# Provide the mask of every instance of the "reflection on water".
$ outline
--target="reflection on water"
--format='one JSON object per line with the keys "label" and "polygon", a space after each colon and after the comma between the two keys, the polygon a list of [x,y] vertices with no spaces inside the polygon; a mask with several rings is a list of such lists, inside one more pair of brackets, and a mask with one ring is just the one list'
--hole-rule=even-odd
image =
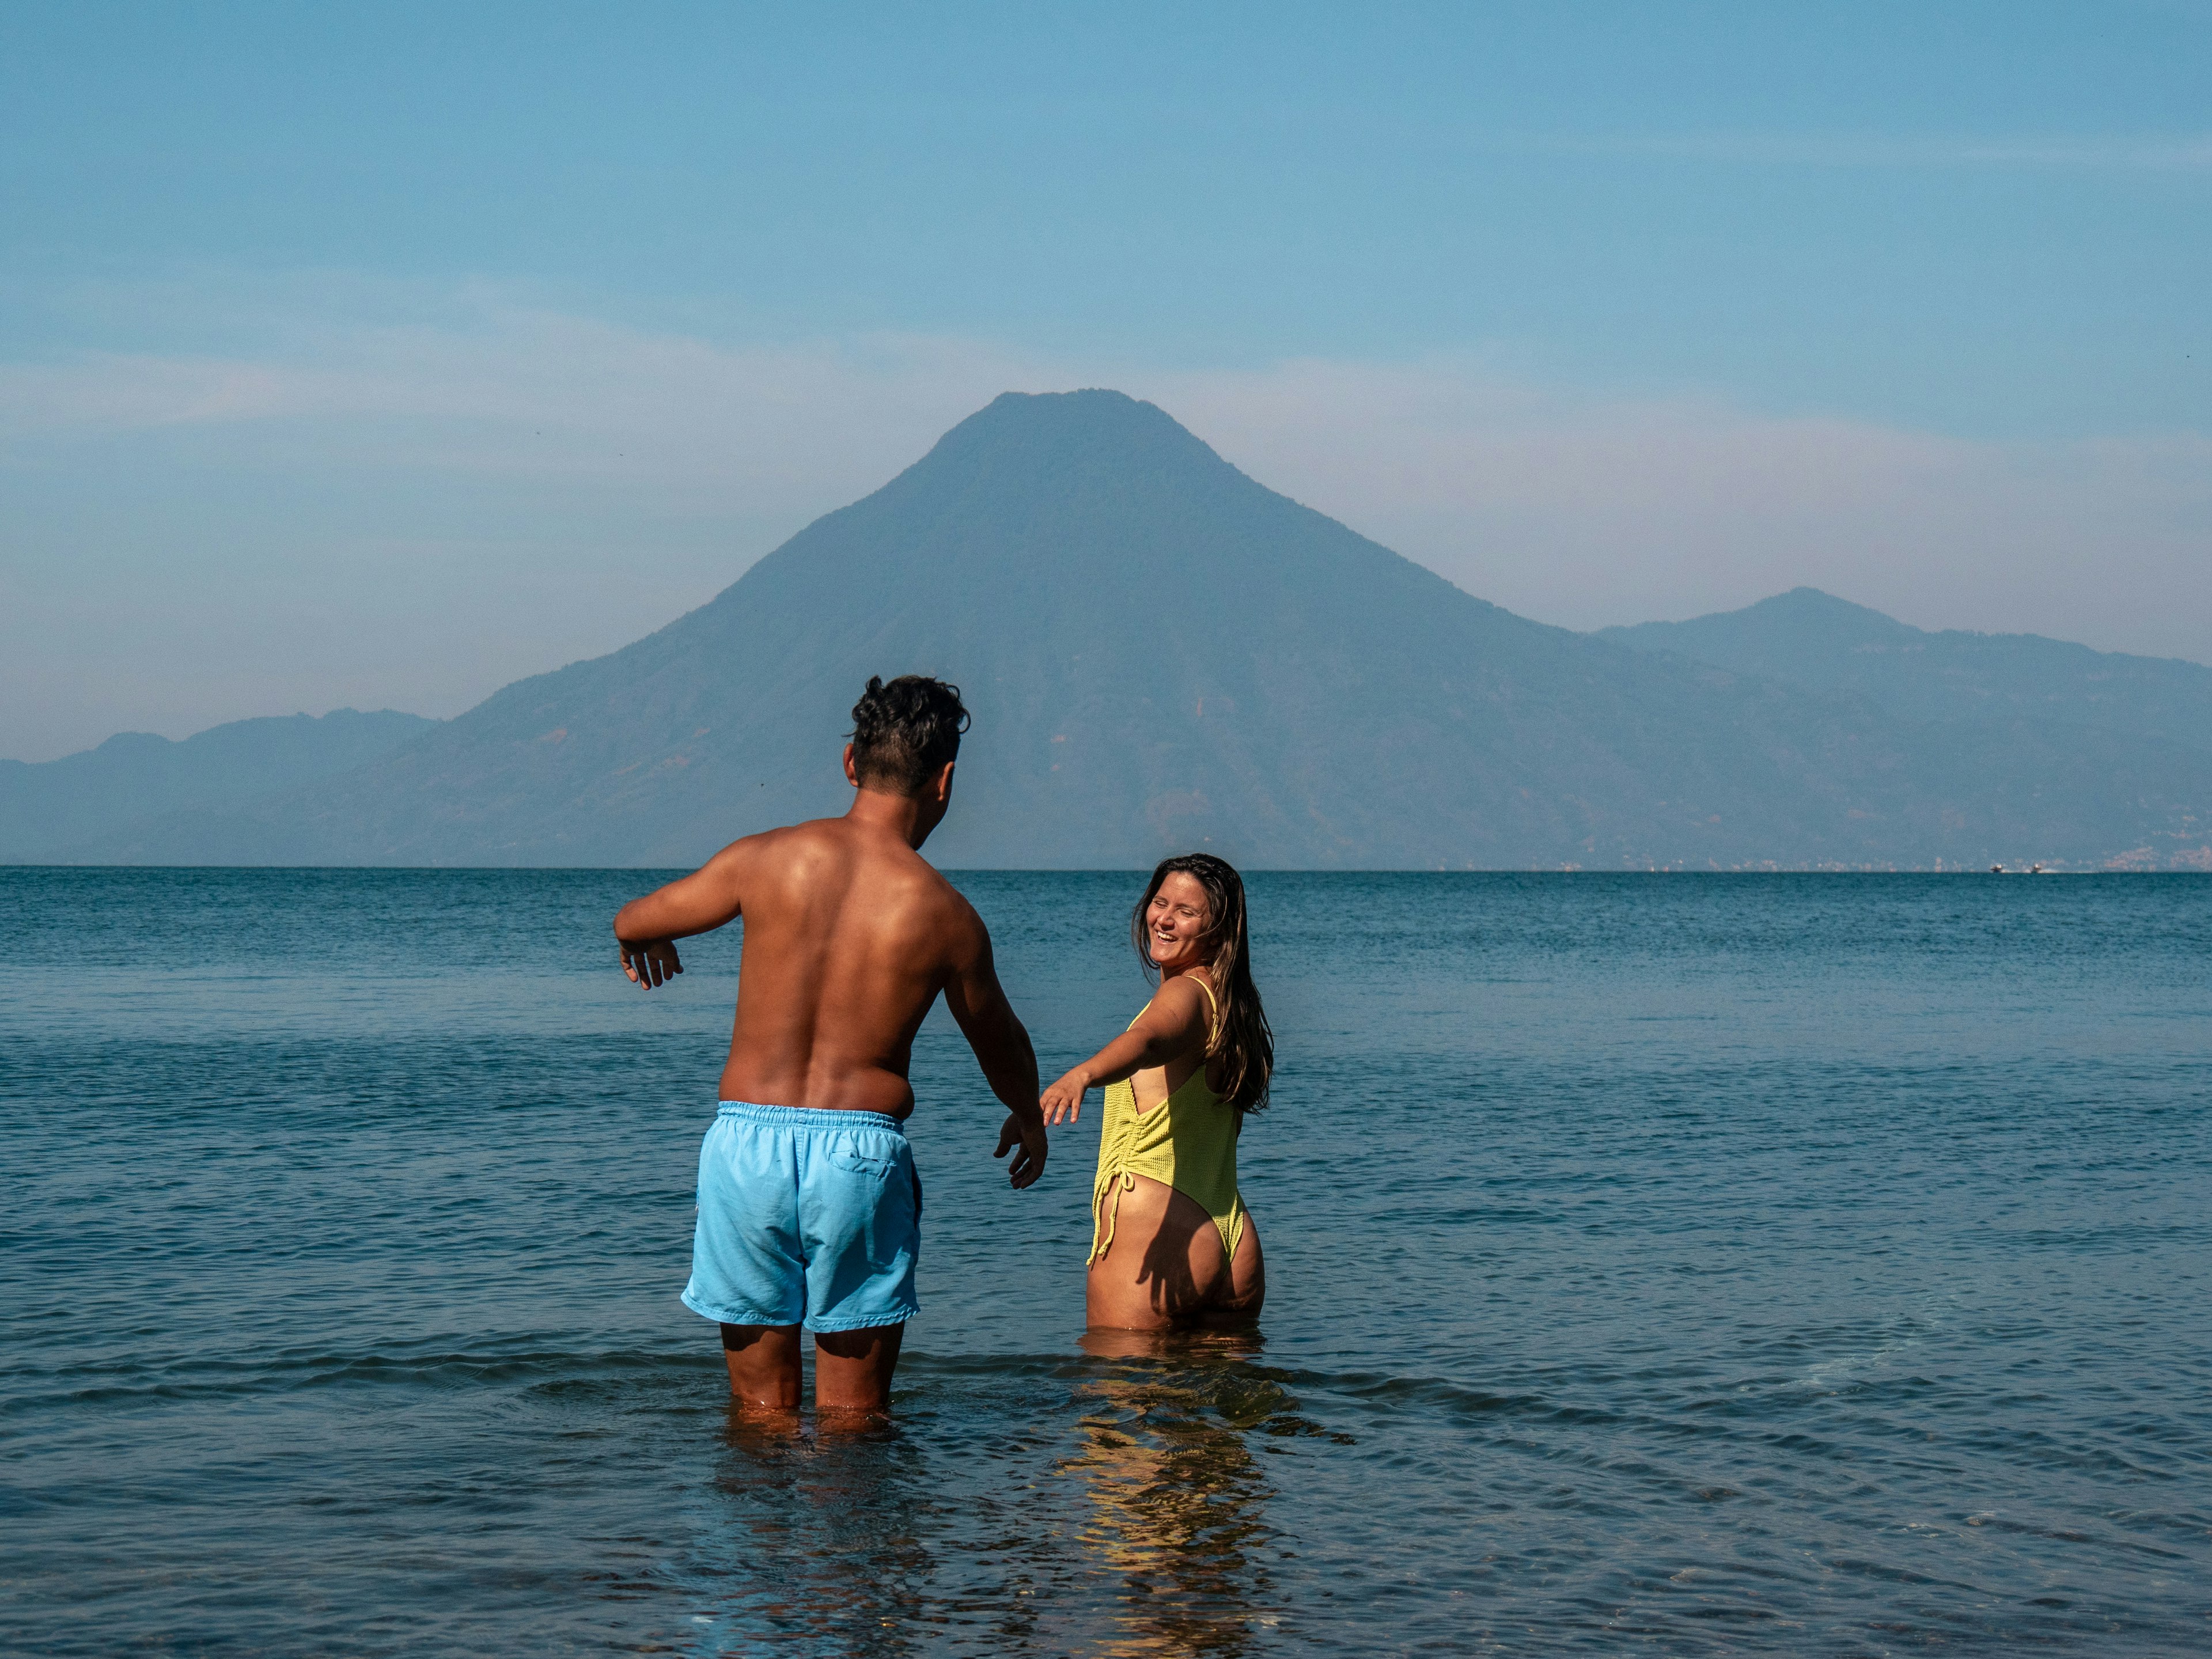
{"label": "reflection on water", "polygon": [[696,1620],[703,1652],[750,1651],[766,1637],[793,1639],[797,1651],[896,1656],[919,1650],[932,1559],[921,1534],[933,1530],[925,1457],[894,1423],[878,1419],[866,1427],[806,1417],[748,1413],[732,1408],[727,1419],[725,1456],[714,1486],[725,1504],[714,1533],[723,1543],[720,1593]]}
{"label": "reflection on water", "polygon": [[1092,1655],[1245,1654],[1281,1627],[1272,1565],[1284,1552],[1266,1511],[1275,1492],[1268,1459],[1304,1437],[1349,1443],[1306,1419],[1280,1376],[1264,1366],[1257,1334],[1115,1334],[1083,1338],[1081,1356],[979,1368],[922,1358],[896,1393],[897,1416],[860,1429],[815,1418],[729,1412],[702,1537],[709,1559],[670,1563],[671,1576],[706,1594],[691,1618],[690,1651],[737,1653],[787,1638],[798,1651],[875,1656],[1030,1651]]}
{"label": "reflection on water", "polygon": [[1081,1447],[1059,1468],[1082,1480],[1088,1510],[1078,1533],[1085,1553],[1111,1575],[1100,1631],[1090,1650],[1103,1655],[1246,1652],[1254,1632],[1278,1623],[1266,1553],[1275,1535],[1265,1516],[1272,1486],[1250,1437],[1297,1434],[1306,1429],[1285,1388],[1251,1362],[1262,1346],[1258,1333],[1166,1334],[1108,1332],[1086,1334],[1080,1346],[1100,1363],[1077,1388]]}

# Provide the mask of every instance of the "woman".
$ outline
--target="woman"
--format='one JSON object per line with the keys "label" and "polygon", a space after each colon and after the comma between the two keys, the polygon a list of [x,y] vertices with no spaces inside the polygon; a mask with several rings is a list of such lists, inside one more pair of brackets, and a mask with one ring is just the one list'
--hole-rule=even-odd
{"label": "woman", "polygon": [[1273,1037],[1251,977],[1243,889],[1237,872],[1223,860],[1198,853],[1161,862],[1132,915],[1132,937],[1141,957],[1162,976],[1158,992],[1122,1035],[1045,1090],[1040,1100],[1048,1125],[1077,1118],[1085,1090],[1105,1086],[1103,1122],[1093,1202],[1094,1237],[1086,1287],[1087,1322],[1094,1329],[1160,1329],[1179,1325],[1234,1325],[1256,1320],[1265,1292],[1260,1241],[1237,1188],[1235,1148],[1244,1115],[1267,1104],[1273,1066]]}

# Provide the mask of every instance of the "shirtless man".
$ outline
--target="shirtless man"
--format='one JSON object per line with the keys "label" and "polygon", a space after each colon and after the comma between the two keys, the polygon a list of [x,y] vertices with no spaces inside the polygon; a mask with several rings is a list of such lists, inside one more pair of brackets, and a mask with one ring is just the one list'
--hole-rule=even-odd
{"label": "shirtless man", "polygon": [[648,990],[683,970],[673,942],[744,917],[740,988],[717,1119],[701,1147],[693,1272],[682,1300],[720,1325],[732,1395],[740,1406],[790,1411],[799,1404],[802,1327],[815,1334],[817,1412],[884,1411],[905,1322],[919,1310],[915,1289],[921,1190],[902,1125],[915,1103],[908,1076],[914,1036],[940,992],[1008,1114],[995,1157],[1018,1147],[1009,1171],[1016,1189],[1036,1182],[1048,1157],[1034,1052],[996,977],[987,929],[970,906],[917,852],[948,810],[960,735],[969,722],[956,687],[913,675],[867,684],[843,763],[856,794],[848,814],[743,837],[695,872],[623,908],[613,924],[628,977]]}

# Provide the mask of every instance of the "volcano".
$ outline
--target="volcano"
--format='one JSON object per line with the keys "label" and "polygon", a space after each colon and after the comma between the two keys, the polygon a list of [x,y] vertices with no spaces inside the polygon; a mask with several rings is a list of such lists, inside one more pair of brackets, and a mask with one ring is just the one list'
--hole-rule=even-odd
{"label": "volcano", "polygon": [[122,861],[392,865],[691,866],[735,836],[845,806],[838,757],[850,707],[870,674],[934,673],[960,684],[973,714],[950,817],[927,850],[946,867],[1134,867],[1194,848],[1262,867],[1876,866],[2103,858],[2212,809],[2212,757],[2186,745],[2080,745],[2027,726],[1958,740],[1866,698],[1543,625],[1506,612],[1240,472],[1158,408],[1109,390],[1000,397],[878,491],[810,525],[706,605],[620,651],[519,682],[373,763],[235,810],[150,819],[84,855]]}

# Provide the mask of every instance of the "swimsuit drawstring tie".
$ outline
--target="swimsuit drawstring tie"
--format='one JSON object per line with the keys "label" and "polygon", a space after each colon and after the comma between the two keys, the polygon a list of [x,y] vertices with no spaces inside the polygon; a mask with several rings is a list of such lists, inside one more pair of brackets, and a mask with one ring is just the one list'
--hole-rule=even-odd
{"label": "swimsuit drawstring tie", "polygon": [[1094,1261],[1109,1252],[1114,1241],[1118,1218],[1118,1203],[1121,1194],[1134,1190],[1135,1175],[1124,1170],[1117,1176],[1109,1174],[1095,1199],[1110,1196],[1111,1203],[1106,1212],[1103,1239],[1096,1243],[1088,1261]]}

